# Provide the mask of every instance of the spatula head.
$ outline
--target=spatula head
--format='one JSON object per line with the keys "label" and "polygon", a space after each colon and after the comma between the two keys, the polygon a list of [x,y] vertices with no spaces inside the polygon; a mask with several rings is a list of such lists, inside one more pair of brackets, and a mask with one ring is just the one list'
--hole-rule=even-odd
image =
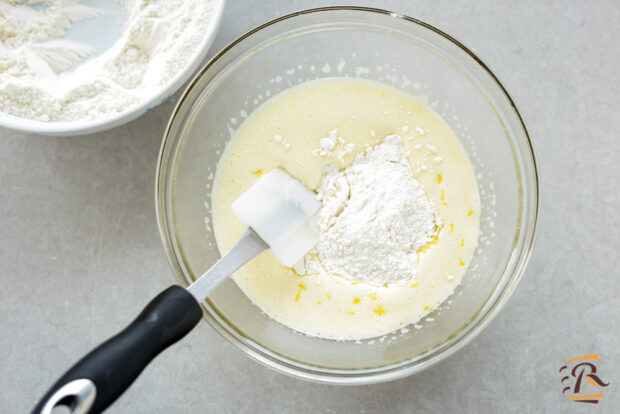
{"label": "spatula head", "polygon": [[270,253],[284,265],[291,267],[309,250],[317,243],[319,235],[317,226],[314,217],[321,205],[315,194],[300,182],[281,169],[275,169],[261,176],[259,181],[232,203],[232,209],[242,222],[253,229],[270,247]]}

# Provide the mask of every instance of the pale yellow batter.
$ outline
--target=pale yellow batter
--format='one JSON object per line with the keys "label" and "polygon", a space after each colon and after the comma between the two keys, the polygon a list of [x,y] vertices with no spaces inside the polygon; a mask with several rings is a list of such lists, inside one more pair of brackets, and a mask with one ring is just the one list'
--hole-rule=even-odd
{"label": "pale yellow batter", "polygon": [[[352,79],[334,78],[299,85],[275,96],[260,107],[243,123],[229,144],[219,163],[212,196],[215,236],[221,253],[227,252],[246,230],[231,210],[232,202],[257,181],[261,174],[277,167],[282,168],[313,190],[319,185],[323,166],[334,163],[343,168],[351,164],[357,154],[366,150],[366,145],[378,145],[386,135],[397,134],[403,137],[403,145],[415,177],[420,182],[443,224],[437,238],[418,253],[417,277],[409,283],[390,286],[377,286],[356,282],[323,273],[301,276],[281,264],[268,253],[264,253],[236,272],[234,280],[251,301],[273,319],[293,329],[310,335],[336,339],[360,339],[380,336],[416,322],[439,306],[453,291],[460,281],[472,257],[478,239],[480,203],[474,170],[461,144],[453,132],[433,110],[407,94],[380,83]],[[320,140],[335,129],[346,142],[355,144],[355,149],[340,160],[336,156],[327,158],[317,154]]]}

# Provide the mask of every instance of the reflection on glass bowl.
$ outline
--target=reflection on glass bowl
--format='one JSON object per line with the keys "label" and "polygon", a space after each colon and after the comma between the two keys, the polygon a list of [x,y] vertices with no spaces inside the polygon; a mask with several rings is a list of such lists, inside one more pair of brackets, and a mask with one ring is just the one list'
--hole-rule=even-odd
{"label": "reflection on glass bowl", "polygon": [[303,11],[274,20],[244,35],[221,52],[201,70],[180,99],[164,137],[157,174],[156,205],[160,230],[168,258],[179,282],[185,286],[211,266],[219,257],[211,225],[209,197],[217,162],[232,132],[244,118],[269,97],[289,87],[309,80],[338,76],[360,77],[384,82],[426,101],[440,113],[460,138],[476,170],[481,198],[481,234],[478,248],[462,283],[447,301],[416,329],[390,336],[389,340],[337,341],[305,336],[275,322],[254,306],[230,279],[219,287],[204,304],[205,318],[217,331],[253,358],[278,371],[309,380],[337,384],[363,384],[392,380],[418,372],[453,353],[471,340],[496,316],[518,284],[529,258],[536,230],[539,202],[537,171],[532,147],[524,124],[513,101],[494,75],[473,53],[448,35],[418,20],[381,10],[355,7],[333,7]]}

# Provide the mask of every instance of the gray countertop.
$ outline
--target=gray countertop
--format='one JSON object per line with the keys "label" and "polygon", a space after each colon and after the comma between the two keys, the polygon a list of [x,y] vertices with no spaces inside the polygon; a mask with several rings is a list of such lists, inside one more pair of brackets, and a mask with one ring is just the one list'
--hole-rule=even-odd
{"label": "gray countertop", "polygon": [[[533,139],[540,167],[543,202],[537,243],[526,274],[512,299],[485,331],[458,353],[421,374],[391,383],[347,388],[313,384],[285,377],[252,361],[203,323],[184,340],[158,358],[108,412],[113,413],[254,412],[580,412],[611,412],[620,405],[620,286],[618,266],[620,238],[620,139],[620,10],[617,0],[597,1],[395,1],[365,2],[425,20],[454,36],[473,49],[492,68],[517,101]],[[161,136],[178,96],[130,124],[91,136],[51,139],[0,129],[0,392],[0,413],[25,413],[60,374],[80,356],[125,325],[155,293],[174,282],[157,233],[153,198],[154,175]],[[311,0],[229,1],[212,53],[249,29],[272,18],[299,9],[329,4]],[[611,383],[598,406],[569,402],[563,394],[558,371],[564,359],[598,352],[600,378]]]}

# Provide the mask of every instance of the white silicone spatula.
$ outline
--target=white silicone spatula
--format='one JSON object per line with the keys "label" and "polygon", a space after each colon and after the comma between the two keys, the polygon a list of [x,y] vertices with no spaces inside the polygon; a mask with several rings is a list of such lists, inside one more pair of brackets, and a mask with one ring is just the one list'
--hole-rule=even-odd
{"label": "white silicone spatula", "polygon": [[263,251],[269,249],[271,254],[284,265],[291,267],[309,250],[318,242],[318,230],[311,220],[321,205],[314,193],[281,169],[275,169],[261,177],[257,183],[239,197],[232,205],[232,209],[238,217],[248,228],[246,232],[227,254],[187,289],[201,303],[212,291],[217,286],[237,269]]}
{"label": "white silicone spatula", "polygon": [[275,169],[261,177],[258,182],[236,200],[231,207],[248,229],[231,250],[204,274],[186,289],[176,285],[169,287],[152,300],[128,327],[93,350],[71,368],[57,381],[36,406],[32,413],[50,414],[56,406],[68,406],[73,414],[99,413],[111,404],[128,388],[150,361],[162,351],[189,333],[201,319],[202,310],[199,304],[224,280],[240,267],[266,249],[284,265],[292,267],[318,240],[318,231],[311,221],[321,205],[312,191],[280,169]]}

